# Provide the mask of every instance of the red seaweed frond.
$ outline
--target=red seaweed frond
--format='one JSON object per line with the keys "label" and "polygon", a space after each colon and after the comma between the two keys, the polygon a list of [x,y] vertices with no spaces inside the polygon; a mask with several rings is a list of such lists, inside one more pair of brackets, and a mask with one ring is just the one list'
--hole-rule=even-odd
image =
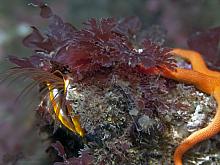
{"label": "red seaweed frond", "polygon": [[172,56],[168,53],[172,50],[169,48],[164,48],[154,43],[153,43],[149,40],[144,40],[143,44],[143,50],[142,54],[141,52],[142,56],[148,57],[144,60],[142,60],[141,64],[145,66],[146,68],[150,68],[154,67],[163,66],[169,67],[171,69],[175,67],[174,62],[175,64],[175,60],[171,58]]}
{"label": "red seaweed frond", "polygon": [[198,32],[192,35],[188,40],[188,44],[189,48],[198,52],[202,54],[204,58],[208,63],[208,65],[214,69],[220,69],[220,51],[219,47],[220,39],[220,27],[214,27],[216,28],[209,29],[205,31]]}
{"label": "red seaweed frond", "polygon": [[93,18],[84,23],[85,26],[81,29],[77,29],[68,23],[66,23],[58,16],[54,14],[51,9],[40,1],[36,1],[35,5],[41,8],[41,17],[49,19],[48,33],[42,34],[33,26],[33,32],[23,40],[24,45],[34,50],[36,55],[40,55],[42,59],[49,59],[51,63],[58,63],[70,69],[70,71],[79,74],[85,72],[94,71],[94,68],[116,67],[119,65],[126,65],[133,68],[141,64],[148,68],[156,67],[161,65],[165,65],[170,68],[174,68],[173,62],[170,58],[169,49],[165,48],[162,48],[156,44],[152,43],[149,39],[145,38],[143,44],[133,43],[133,40],[137,34],[141,27],[141,23],[137,17],[130,17],[117,21],[112,18],[105,18],[98,20]]}

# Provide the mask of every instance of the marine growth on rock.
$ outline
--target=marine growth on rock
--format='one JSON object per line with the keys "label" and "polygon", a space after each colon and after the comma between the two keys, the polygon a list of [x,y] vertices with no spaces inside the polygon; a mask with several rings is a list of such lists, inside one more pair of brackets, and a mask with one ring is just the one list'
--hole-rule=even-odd
{"label": "marine growth on rock", "polygon": [[[40,8],[40,15],[49,22],[47,32],[42,34],[36,27],[32,27],[33,31],[22,41],[25,46],[33,50],[33,54],[28,58],[18,58],[12,55],[8,60],[17,65],[6,73],[10,76],[22,76],[31,78],[33,82],[27,88],[38,86],[41,99],[37,113],[37,117],[39,121],[39,129],[49,135],[52,145],[47,151],[53,155],[55,150],[59,153],[51,158],[55,165],[78,164],[116,165],[159,164],[172,164],[174,151],[182,139],[190,135],[192,131],[196,131],[205,126],[213,117],[212,109],[215,109],[216,105],[212,97],[198,91],[198,89],[208,94],[213,95],[206,86],[201,85],[200,74],[204,74],[204,79],[212,78],[212,75],[203,73],[190,58],[194,56],[191,51],[185,54],[190,55],[186,58],[191,62],[193,69],[183,69],[178,66],[182,64],[187,65],[186,62],[182,62],[172,55],[182,55],[180,50],[160,46],[163,44],[153,42],[154,39],[140,36],[141,26],[140,20],[136,17],[130,17],[119,20],[113,18],[91,19],[84,23],[83,27],[79,29],[70,24],[63,21],[60,17],[53,13],[51,9],[41,1],[37,1],[33,4]],[[215,162],[220,162],[215,153],[219,144],[218,139],[210,144],[205,144],[206,152],[200,154],[198,146],[194,151],[187,153],[187,163],[195,164],[199,162],[206,162],[206,158],[212,158]],[[188,75],[181,75],[182,70],[190,74],[196,72],[197,77],[188,78]],[[174,161],[176,165],[181,164],[181,160],[175,160],[180,155],[174,155]],[[220,80],[214,79],[217,88]],[[215,99],[217,94],[213,90]],[[205,158],[200,160],[196,157]]]}

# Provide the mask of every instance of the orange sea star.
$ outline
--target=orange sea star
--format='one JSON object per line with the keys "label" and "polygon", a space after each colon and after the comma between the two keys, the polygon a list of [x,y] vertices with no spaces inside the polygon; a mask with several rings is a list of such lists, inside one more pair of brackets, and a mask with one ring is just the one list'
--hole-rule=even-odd
{"label": "orange sea star", "polygon": [[180,56],[181,57],[190,62],[193,68],[192,70],[185,69],[181,68],[176,68],[176,70],[171,70],[166,67],[163,66],[159,69],[155,69],[154,73],[156,74],[160,74],[165,77],[189,84],[195,85],[195,87],[204,92],[213,96],[216,100],[218,104],[218,108],[217,108],[215,117],[214,118],[211,123],[208,124],[208,126],[193,133],[188,137],[184,139],[176,149],[174,155],[174,161],[175,165],[182,165],[182,158],[183,154],[193,147],[195,145],[200,142],[210,138],[220,132],[220,73],[216,71],[209,70],[206,65],[203,59],[199,53],[194,51],[188,50],[178,49],[174,49],[170,52],[174,55]]}

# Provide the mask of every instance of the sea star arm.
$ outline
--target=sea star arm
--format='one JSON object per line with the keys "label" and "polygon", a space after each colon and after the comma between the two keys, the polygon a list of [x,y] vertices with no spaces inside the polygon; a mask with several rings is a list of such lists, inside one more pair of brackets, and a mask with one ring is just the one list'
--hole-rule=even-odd
{"label": "sea star arm", "polygon": [[181,57],[186,60],[190,62],[193,68],[193,70],[194,70],[201,73],[211,76],[215,77],[220,78],[220,73],[216,71],[209,70],[202,57],[201,54],[195,51],[189,50],[187,50],[175,48],[176,49],[174,49],[169,53],[173,53],[171,54]]}
{"label": "sea star arm", "polygon": [[208,76],[205,74],[192,70],[185,69],[181,68],[177,68],[173,71],[166,68],[162,68],[162,71],[159,73],[163,76],[183,83],[195,85],[198,89],[208,94],[212,95],[214,91],[217,86],[220,86],[220,79],[210,76]]}
{"label": "sea star arm", "polygon": [[[212,121],[208,126],[193,133],[188,137],[184,139],[176,149],[174,155],[174,161],[175,165],[182,165],[182,158],[183,154],[195,145],[200,142],[210,138],[220,132],[220,106],[218,105],[214,119]],[[219,104],[220,100],[220,88],[219,86],[215,88],[213,96]]]}
{"label": "sea star arm", "polygon": [[[205,74],[192,70],[185,69],[181,68],[175,68],[175,70],[171,70],[168,68],[164,66],[162,66],[158,68],[151,69],[151,72],[152,74],[161,75],[164,77],[171,79],[188,84],[190,84],[194,85],[199,89],[204,92],[212,95],[216,86],[220,86],[220,79],[215,78],[217,77],[208,76]],[[139,65],[140,70],[145,73],[147,74],[149,73],[149,69],[146,69],[143,65]]]}

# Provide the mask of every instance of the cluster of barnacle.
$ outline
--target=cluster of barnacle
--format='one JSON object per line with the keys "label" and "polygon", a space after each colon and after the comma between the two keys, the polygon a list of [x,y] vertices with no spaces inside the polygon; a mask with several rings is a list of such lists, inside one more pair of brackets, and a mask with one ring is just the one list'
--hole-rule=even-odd
{"label": "cluster of barnacle", "polygon": [[[81,29],[77,29],[68,23],[63,22],[63,20],[52,12],[50,8],[40,1],[36,1],[35,5],[41,8],[41,16],[50,20],[47,34],[42,35],[35,26],[32,33],[23,40],[24,45],[34,50],[34,54],[29,58],[20,59],[16,57],[10,57],[9,60],[18,66],[9,71],[10,76],[18,74],[31,77],[39,86],[42,99],[38,112],[40,127],[41,131],[46,131],[50,136],[50,141],[55,142],[52,146],[58,151],[59,157],[53,157],[53,161],[65,161],[56,164],[80,163],[89,164],[157,164],[158,162],[170,164],[174,146],[169,141],[176,137],[171,133],[173,128],[172,122],[178,119],[183,114],[177,115],[173,115],[176,110],[185,107],[179,103],[178,96],[173,95],[171,90],[176,90],[175,84],[172,80],[168,80],[155,75],[151,75],[152,68],[163,66],[174,70],[174,61],[169,54],[170,49],[161,47],[157,44],[153,43],[147,38],[141,38],[137,35],[140,29],[140,21],[136,18],[132,17],[117,21],[111,18],[98,20],[92,19],[85,23],[85,27]],[[76,116],[81,117],[73,120],[80,128],[85,129],[85,133],[81,133],[77,129],[69,130],[61,119],[65,116],[61,116],[55,111],[66,107],[70,107],[71,111],[61,111],[69,118]],[[144,74],[139,65],[144,65],[145,69]],[[55,105],[60,99],[62,103],[60,106]],[[49,148],[47,152],[54,153],[53,149]],[[65,80],[68,80],[69,84],[65,86]],[[29,87],[37,84],[32,83]],[[145,76],[148,71],[149,75]]]}

